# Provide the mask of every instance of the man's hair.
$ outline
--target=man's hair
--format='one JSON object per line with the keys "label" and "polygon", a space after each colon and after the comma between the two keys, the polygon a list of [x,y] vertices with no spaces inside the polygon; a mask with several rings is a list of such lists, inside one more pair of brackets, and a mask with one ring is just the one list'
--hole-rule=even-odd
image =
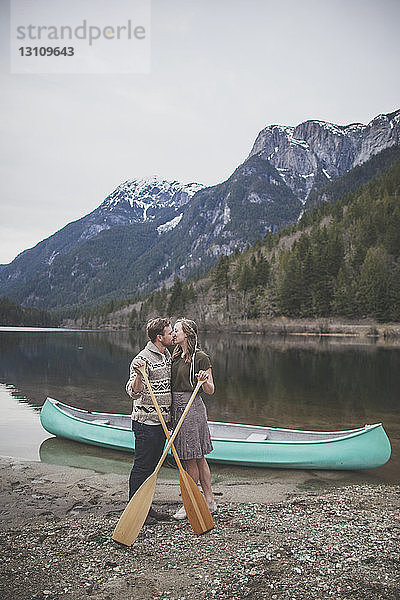
{"label": "man's hair", "polygon": [[165,327],[171,326],[171,322],[169,318],[160,318],[160,317],[151,320],[147,323],[146,330],[147,335],[150,341],[154,343],[158,335],[163,335]]}

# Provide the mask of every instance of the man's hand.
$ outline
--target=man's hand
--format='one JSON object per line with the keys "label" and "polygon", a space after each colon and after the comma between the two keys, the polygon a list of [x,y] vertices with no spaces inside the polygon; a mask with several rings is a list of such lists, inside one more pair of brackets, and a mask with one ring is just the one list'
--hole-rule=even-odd
{"label": "man's hand", "polygon": [[139,368],[145,366],[147,362],[140,358],[135,358],[132,362],[132,366],[138,375],[142,376],[142,374]]}

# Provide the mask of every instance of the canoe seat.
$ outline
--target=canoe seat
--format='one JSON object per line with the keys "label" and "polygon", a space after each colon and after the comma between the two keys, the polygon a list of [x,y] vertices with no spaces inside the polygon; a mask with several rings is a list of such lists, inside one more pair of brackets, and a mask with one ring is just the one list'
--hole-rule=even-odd
{"label": "canoe seat", "polygon": [[91,422],[95,424],[100,424],[109,425],[110,423],[110,421],[109,420],[101,419],[96,419],[92,421]]}
{"label": "canoe seat", "polygon": [[247,440],[254,441],[264,441],[268,439],[268,435],[267,435],[264,433],[251,433],[247,438]]}

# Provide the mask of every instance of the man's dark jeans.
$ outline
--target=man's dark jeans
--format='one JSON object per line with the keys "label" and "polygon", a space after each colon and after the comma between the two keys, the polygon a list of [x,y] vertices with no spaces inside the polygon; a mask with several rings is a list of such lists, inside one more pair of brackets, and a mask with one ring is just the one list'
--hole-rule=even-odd
{"label": "man's dark jeans", "polygon": [[135,453],[134,464],[130,474],[129,483],[129,500],[141,485],[154,470],[162,454],[166,438],[161,425],[147,425],[136,421],[132,421],[132,428],[135,438]]}

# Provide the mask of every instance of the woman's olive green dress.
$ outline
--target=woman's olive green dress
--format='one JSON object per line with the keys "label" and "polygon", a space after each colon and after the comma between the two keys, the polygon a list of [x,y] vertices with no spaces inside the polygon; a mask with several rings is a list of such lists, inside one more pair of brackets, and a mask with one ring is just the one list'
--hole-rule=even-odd
{"label": "woman's olive green dress", "polygon": [[[207,421],[207,414],[205,405],[201,397],[197,395],[189,410],[174,442],[179,458],[183,460],[199,458],[210,453],[213,449],[210,433]],[[181,356],[173,358],[171,373],[172,405],[171,409],[173,427],[175,427],[181,416],[193,391],[193,387],[189,380],[190,364],[186,363]],[[197,350],[195,357],[195,374],[202,370],[207,370],[212,366],[209,357],[202,350]]]}

